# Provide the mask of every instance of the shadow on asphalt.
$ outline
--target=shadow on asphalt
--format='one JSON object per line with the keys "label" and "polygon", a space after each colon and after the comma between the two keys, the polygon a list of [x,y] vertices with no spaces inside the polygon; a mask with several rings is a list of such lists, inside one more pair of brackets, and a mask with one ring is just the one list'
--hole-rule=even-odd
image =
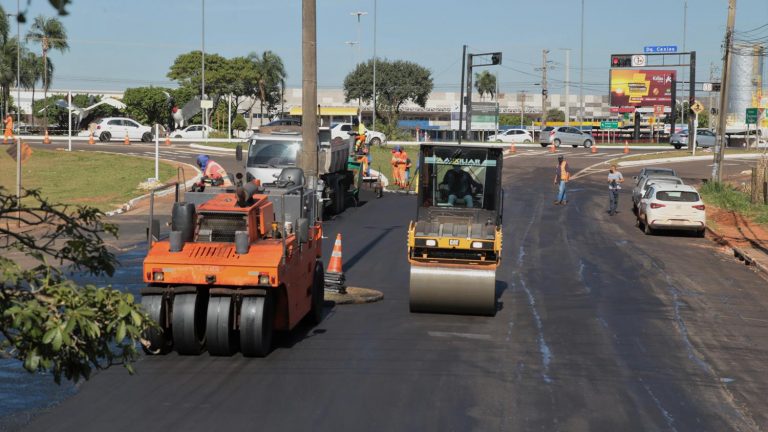
{"label": "shadow on asphalt", "polygon": [[504,302],[501,299],[504,292],[508,287],[508,284],[504,281],[500,280],[496,280],[495,289],[496,309],[497,313],[503,310],[504,306]]}

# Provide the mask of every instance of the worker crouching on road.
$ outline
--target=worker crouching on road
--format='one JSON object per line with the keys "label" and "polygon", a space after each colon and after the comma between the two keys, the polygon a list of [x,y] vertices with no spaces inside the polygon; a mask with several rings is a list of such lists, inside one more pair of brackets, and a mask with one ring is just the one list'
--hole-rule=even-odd
{"label": "worker crouching on road", "polygon": [[197,164],[202,172],[202,178],[199,185],[202,186],[208,180],[212,186],[228,187],[233,185],[223,167],[216,162],[210,159],[208,155],[199,155],[197,158]]}
{"label": "worker crouching on road", "polygon": [[393,176],[395,180],[396,185],[401,188],[405,188],[407,184],[405,177],[405,172],[407,164],[408,156],[406,151],[402,147],[398,145],[393,149],[391,163],[393,167]]}
{"label": "worker crouching on road", "polygon": [[558,164],[554,181],[554,183],[558,188],[558,193],[555,201],[554,202],[555,205],[563,205],[567,204],[567,183],[570,179],[570,174],[567,161],[565,161],[564,156],[560,155],[558,158]]}

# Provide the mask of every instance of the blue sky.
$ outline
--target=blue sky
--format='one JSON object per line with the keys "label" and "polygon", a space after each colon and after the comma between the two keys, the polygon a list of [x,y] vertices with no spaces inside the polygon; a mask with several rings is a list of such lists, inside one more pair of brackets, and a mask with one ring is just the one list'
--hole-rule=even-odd
{"label": "blue sky", "polygon": [[[456,91],[460,80],[461,46],[466,43],[472,52],[503,51],[504,66],[491,70],[498,73],[502,93],[536,89],[532,84],[539,81],[542,48],[551,49],[551,92],[561,92],[565,71],[565,48],[571,48],[571,68],[572,94],[578,91],[580,0],[378,0],[377,54],[383,58],[412,60],[432,70],[436,91]],[[51,54],[57,68],[53,88],[118,90],[141,85],[173,85],[164,75],[177,54],[201,48],[201,0],[74,0],[69,16],[61,18],[69,32],[71,51]],[[586,0],[584,69],[585,93],[606,93],[609,57],[612,52],[641,52],[644,45],[683,45],[683,0]],[[287,65],[289,87],[299,87],[301,72],[301,0],[207,0],[206,5],[206,51],[232,57],[269,49],[278,53]],[[373,0],[318,0],[318,80],[320,88],[339,88],[357,58],[370,59],[373,49]],[[687,48],[697,50],[700,80],[709,76],[710,63],[722,65],[720,49],[727,15],[727,0],[688,0]],[[738,0],[736,30],[748,30],[768,23],[768,0]],[[55,14],[46,0],[33,0],[28,12],[29,22],[36,14]],[[350,11],[368,11],[362,19],[359,53],[344,42],[358,40],[358,26]],[[16,2],[1,0],[6,12],[15,12]],[[767,28],[758,35],[768,36]]]}

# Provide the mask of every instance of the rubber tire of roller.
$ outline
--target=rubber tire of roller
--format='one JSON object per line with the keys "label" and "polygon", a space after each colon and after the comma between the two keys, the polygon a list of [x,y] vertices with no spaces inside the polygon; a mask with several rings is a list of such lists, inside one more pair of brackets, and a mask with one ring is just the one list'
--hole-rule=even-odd
{"label": "rubber tire of roller", "polygon": [[228,296],[210,297],[207,311],[206,334],[206,339],[207,349],[210,355],[217,356],[230,356],[235,352],[237,340],[233,328],[232,321],[234,317],[232,297]]}
{"label": "rubber tire of roller", "polygon": [[243,356],[248,357],[263,357],[270,353],[273,333],[273,322],[274,314],[272,297],[269,293],[265,296],[257,297],[244,297],[242,302],[240,316],[240,345]]}
{"label": "rubber tire of roller", "polygon": [[203,350],[205,343],[206,306],[204,301],[201,299],[205,296],[195,293],[179,294],[174,296],[173,305],[172,328],[174,343],[177,352],[182,355],[198,355]]}
{"label": "rubber tire of roller", "polygon": [[142,345],[143,351],[149,355],[156,355],[169,353],[172,348],[172,342],[168,328],[162,328],[165,314],[165,305],[163,296],[159,295],[144,295],[141,300],[142,307],[151,320],[155,322],[158,327],[151,328],[144,331],[142,337],[149,342],[149,346]]}

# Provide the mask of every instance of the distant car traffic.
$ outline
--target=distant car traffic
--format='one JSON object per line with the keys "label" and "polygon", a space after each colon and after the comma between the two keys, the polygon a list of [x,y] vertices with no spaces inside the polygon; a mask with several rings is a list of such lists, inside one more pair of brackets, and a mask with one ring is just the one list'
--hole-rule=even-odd
{"label": "distant car traffic", "polygon": [[525,130],[517,129],[509,129],[504,131],[501,131],[497,134],[492,134],[487,137],[486,141],[491,142],[518,143],[533,143],[533,138],[529,132]]}
{"label": "distant car traffic", "polygon": [[182,129],[173,131],[171,135],[175,138],[202,139],[216,131],[216,130],[209,126],[201,125],[191,125]]}
{"label": "distant car traffic", "polygon": [[706,217],[705,206],[698,193],[693,187],[686,185],[655,184],[648,189],[640,202],[637,214],[637,225],[648,235],[652,234],[657,230],[691,230],[703,237],[705,233],[705,221]]}
{"label": "distant car traffic", "polygon": [[561,144],[570,145],[574,148],[581,146],[589,148],[594,144],[594,138],[590,133],[583,132],[576,128],[567,126],[562,126],[558,127],[555,127],[548,131],[546,127],[542,133],[543,138],[540,138],[540,145],[545,146],[552,144],[556,147],[560,147]]}
{"label": "distant car traffic", "polygon": [[550,145],[549,136],[551,131],[555,129],[551,126],[548,126],[546,127],[540,131],[539,138],[539,142],[543,148],[549,145]]}
{"label": "distant car traffic", "polygon": [[[347,139],[351,137],[350,133],[357,132],[352,123],[339,123],[331,125],[331,130],[332,138],[339,137],[343,139]],[[384,133],[379,132],[368,129],[366,133],[366,143],[375,146],[386,144],[387,138]]]}
{"label": "distant car traffic", "polygon": [[103,142],[108,142],[113,138],[122,140],[127,135],[130,140],[140,140],[143,142],[151,142],[154,137],[151,127],[142,125],[134,120],[129,118],[117,117],[107,117],[99,120],[96,124],[94,131],[94,137]]}
{"label": "distant car traffic", "polygon": [[648,188],[656,184],[663,185],[682,185],[684,184],[683,180],[675,176],[654,174],[642,177],[632,191],[633,209],[636,212],[640,201],[645,194]]}
{"label": "distant car traffic", "polygon": [[641,169],[639,175],[634,177],[635,183],[639,183],[642,178],[646,176],[653,175],[666,175],[678,177],[678,176],[675,170],[671,168],[657,167],[646,167]]}
{"label": "distant car traffic", "polygon": [[[696,145],[697,147],[706,148],[714,147],[716,142],[716,136],[714,132],[708,129],[697,129]],[[674,149],[680,149],[683,147],[688,145],[688,138],[689,136],[688,131],[682,131],[672,134],[670,137],[670,144],[676,148]]]}

